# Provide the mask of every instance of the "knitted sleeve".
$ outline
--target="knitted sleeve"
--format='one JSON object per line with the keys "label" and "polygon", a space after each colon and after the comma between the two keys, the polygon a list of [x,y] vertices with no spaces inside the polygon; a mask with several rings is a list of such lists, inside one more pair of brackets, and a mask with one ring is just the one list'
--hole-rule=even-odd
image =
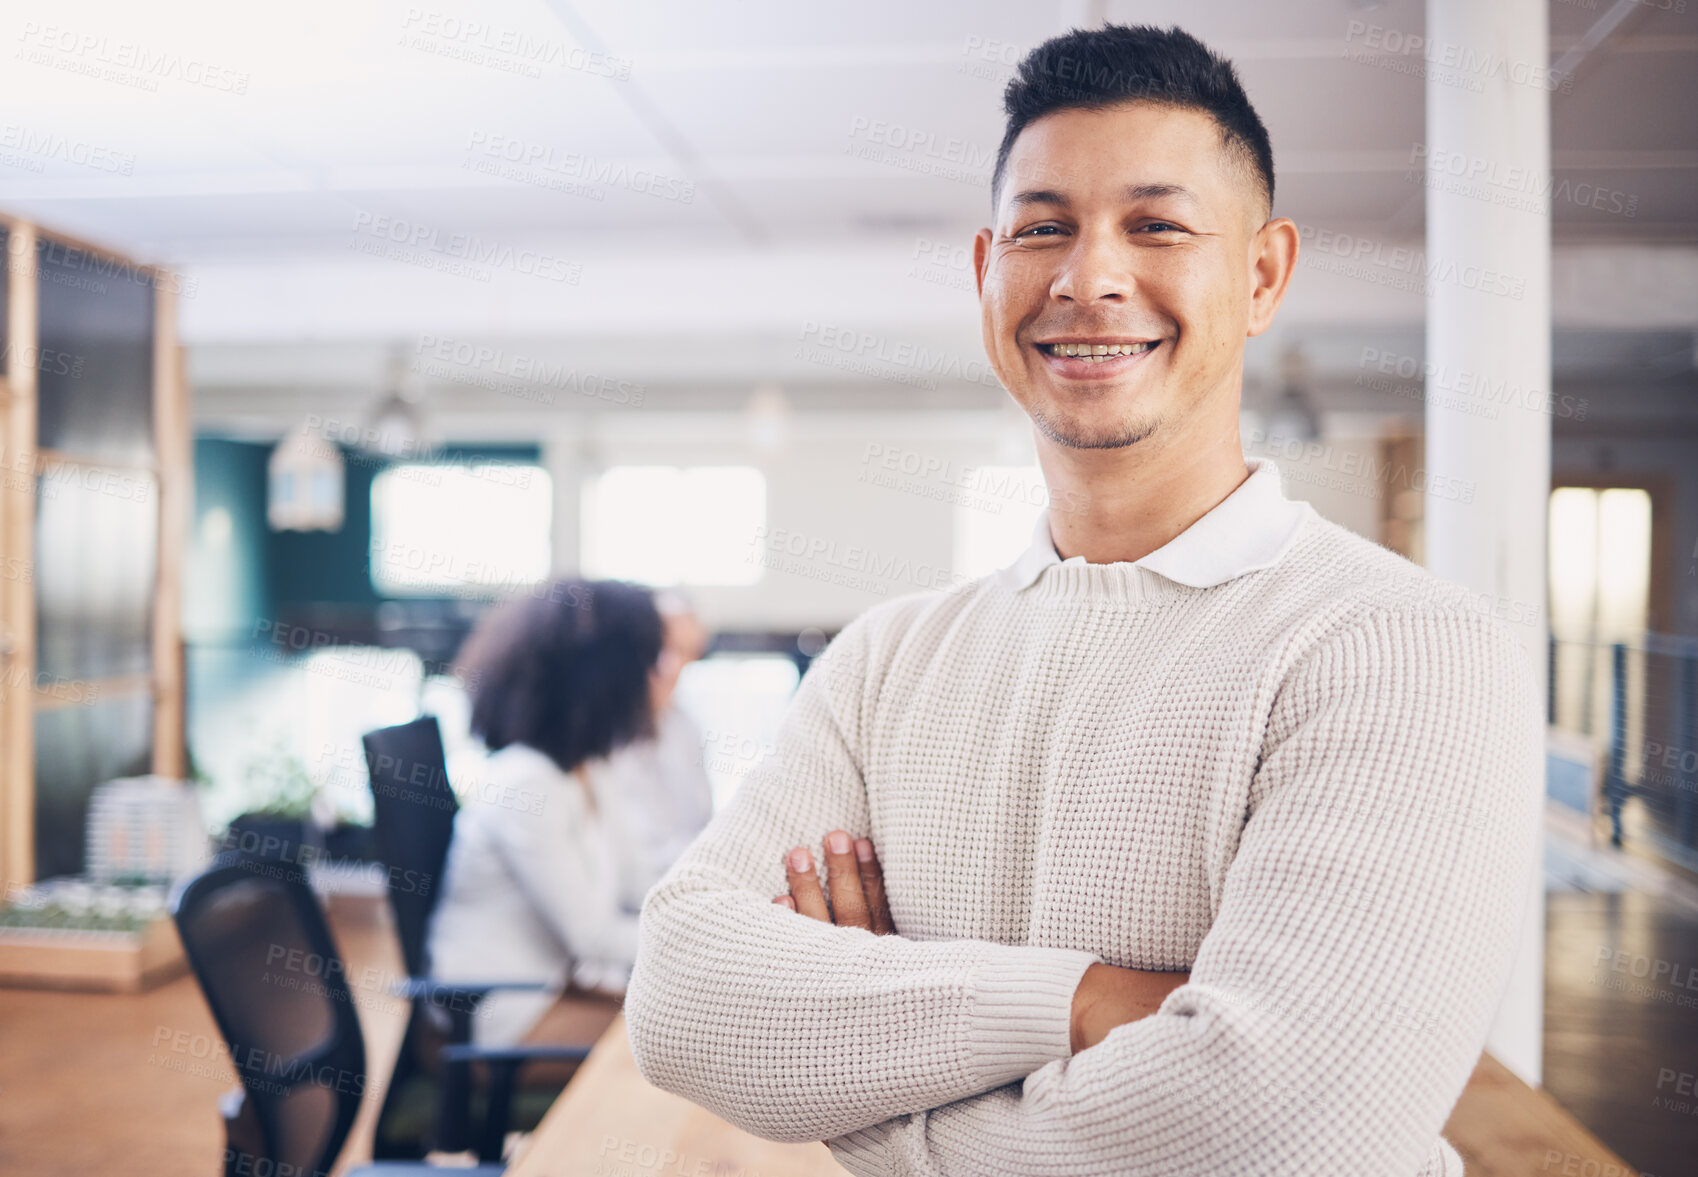
{"label": "knitted sleeve", "polygon": [[818,848],[823,834],[840,827],[859,837],[869,833],[869,807],[856,753],[866,670],[868,615],[847,627],[809,670],[789,708],[774,750],[643,903],[638,960],[624,1001],[631,1047],[644,1078],[766,1138],[789,1141],[819,1140],[991,1090],[1069,1053],[1072,994],[1095,954],[1067,949],[1008,945],[985,941],[918,941],[813,921],[770,902],[786,889],[782,856],[797,844]]}
{"label": "knitted sleeve", "polygon": [[1274,702],[1241,839],[1188,984],[1172,992],[1156,1015],[1118,1028],[1096,1046],[983,1096],[901,1118],[827,1142],[853,1173],[1042,1177],[1046,1175],[1395,1174],[1454,1171],[1439,1133],[1480,1052],[1513,959],[1533,858],[1539,794],[1540,709],[1525,653],[1498,625],[1470,613],[1386,612],[1317,646],[1287,678]]}

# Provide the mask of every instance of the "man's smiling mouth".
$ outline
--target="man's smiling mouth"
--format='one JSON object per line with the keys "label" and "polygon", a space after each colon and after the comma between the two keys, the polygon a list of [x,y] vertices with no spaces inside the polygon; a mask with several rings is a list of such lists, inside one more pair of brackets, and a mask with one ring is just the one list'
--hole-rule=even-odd
{"label": "man's smiling mouth", "polygon": [[1130,342],[1097,343],[1093,342],[1049,342],[1036,344],[1040,352],[1057,359],[1090,365],[1106,364],[1145,354],[1160,346],[1162,341],[1158,339]]}

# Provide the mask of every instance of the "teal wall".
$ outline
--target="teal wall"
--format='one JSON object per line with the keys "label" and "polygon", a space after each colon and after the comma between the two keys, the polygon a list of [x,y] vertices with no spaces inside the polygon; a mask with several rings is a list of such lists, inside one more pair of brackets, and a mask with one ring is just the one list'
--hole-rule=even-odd
{"label": "teal wall", "polygon": [[[251,630],[255,619],[274,615],[269,532],[266,522],[266,467],[271,445],[214,438],[198,438],[194,447],[195,502],[185,581],[185,638],[192,644],[244,638]],[[228,520],[227,538],[222,520],[216,517],[221,511]]]}
{"label": "teal wall", "polygon": [[[370,632],[383,599],[373,589],[369,573],[372,481],[384,465],[346,450],[345,521],[339,533],[272,532],[267,522],[267,470],[274,445],[207,436],[195,442],[195,507],[184,581],[188,729],[191,766],[213,784],[201,798],[206,818],[216,827],[254,802],[249,765],[277,744],[300,736],[297,646],[275,642],[276,633],[323,626],[334,632]],[[426,614],[421,634],[385,633],[404,644],[439,633],[438,650],[421,654],[429,667],[450,658],[460,632],[432,615],[438,604],[449,620],[467,624],[466,600],[408,597],[408,615]],[[534,446],[454,448],[432,456],[437,460],[539,461],[540,451]],[[317,749],[289,746],[307,764]],[[63,712],[100,714],[86,707]],[[357,764],[357,744],[347,750]]]}
{"label": "teal wall", "polygon": [[[385,464],[345,449],[345,519],[339,532],[271,532],[266,521],[266,477],[271,445],[203,436],[195,442],[196,524],[190,567],[197,586],[189,591],[186,627],[190,641],[220,639],[250,632],[255,619],[273,617],[303,605],[325,604],[376,606],[386,600],[373,589],[369,567],[372,481]],[[487,460],[518,463],[540,461],[540,448],[521,446],[449,446],[431,456],[436,461]],[[202,543],[206,515],[217,506],[229,511],[232,527],[231,541],[222,552]]]}

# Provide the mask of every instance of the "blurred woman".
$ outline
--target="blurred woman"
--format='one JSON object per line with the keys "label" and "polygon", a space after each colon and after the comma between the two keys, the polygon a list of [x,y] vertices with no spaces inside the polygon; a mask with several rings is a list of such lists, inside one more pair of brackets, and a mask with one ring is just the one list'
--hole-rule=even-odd
{"label": "blurred woman", "polygon": [[619,833],[622,900],[627,910],[637,911],[648,890],[663,876],[712,816],[713,798],[703,756],[703,734],[695,722],[673,699],[683,669],[704,655],[709,635],[690,605],[675,592],[659,592],[655,600],[663,622],[663,646],[651,679],[651,704],[655,725],[655,737],[636,740],[589,767],[590,781],[607,823]]}
{"label": "blurred woman", "polygon": [[496,992],[484,1000],[474,1021],[474,1041],[491,1045],[509,1044],[526,1035],[546,1012],[558,1023],[561,1012],[550,1009],[563,987],[574,987],[576,1026],[556,1025],[548,1037],[593,1038],[616,1011],[637,949],[637,919],[620,904],[621,868],[588,779],[587,764],[654,731],[650,683],[662,647],[662,623],[650,592],[621,582],[564,580],[496,608],[477,625],[461,653],[459,672],[471,698],[470,726],[490,752],[481,781],[456,783],[469,800],[457,815],[429,943],[432,973],[444,982],[532,981],[550,986],[546,992]]}

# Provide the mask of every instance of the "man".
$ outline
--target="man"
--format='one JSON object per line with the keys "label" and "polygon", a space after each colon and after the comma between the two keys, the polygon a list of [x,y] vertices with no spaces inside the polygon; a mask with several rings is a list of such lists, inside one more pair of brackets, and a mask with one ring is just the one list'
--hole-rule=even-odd
{"label": "man", "polygon": [[[1461,1174],[1461,1162],[1439,1133],[1479,1054],[1515,950],[1538,800],[1539,712],[1529,668],[1513,637],[1469,605],[1466,593],[1283,497],[1272,465],[1244,462],[1238,424],[1244,340],[1269,328],[1297,261],[1296,226],[1271,214],[1274,172],[1266,134],[1229,65],[1179,30],[1112,27],[1052,39],[1025,59],[1005,98],[1009,121],[992,190],[995,222],[974,241],[986,349],[1005,387],[1031,418],[1052,505],[1016,564],[959,592],[882,603],[843,630],[800,686],[771,758],[647,898],[627,1011],[635,1059],[648,1079],[774,1140],[824,1139],[855,1174],[1013,1175],[1068,1174]],[[823,832],[828,907],[811,852]]]}

